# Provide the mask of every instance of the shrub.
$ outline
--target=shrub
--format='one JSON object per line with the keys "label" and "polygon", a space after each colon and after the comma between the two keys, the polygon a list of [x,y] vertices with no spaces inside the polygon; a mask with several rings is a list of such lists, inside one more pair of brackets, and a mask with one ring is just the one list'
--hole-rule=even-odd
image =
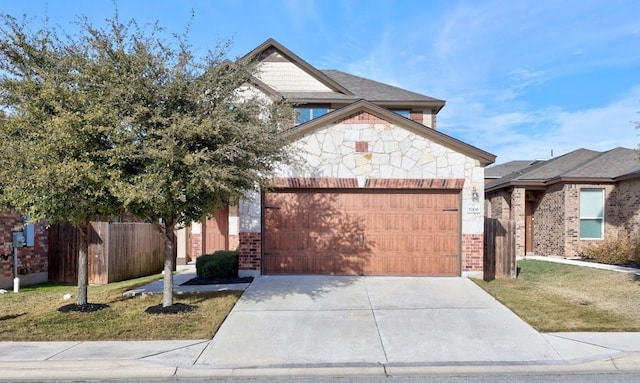
{"label": "shrub", "polygon": [[220,250],[210,254],[202,255],[196,259],[196,268],[197,276],[203,278],[233,277],[237,277],[238,273],[238,251],[232,251]]}
{"label": "shrub", "polygon": [[599,242],[581,246],[582,257],[594,260],[600,263],[609,264],[627,264],[636,258],[636,249],[629,242],[626,238],[621,238],[617,239],[605,239]]}

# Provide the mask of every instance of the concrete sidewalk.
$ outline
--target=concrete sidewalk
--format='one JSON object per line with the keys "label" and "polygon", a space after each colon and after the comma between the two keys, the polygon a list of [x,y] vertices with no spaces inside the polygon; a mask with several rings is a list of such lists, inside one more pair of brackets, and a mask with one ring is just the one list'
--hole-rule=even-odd
{"label": "concrete sidewalk", "polygon": [[[103,342],[0,342],[0,381],[28,381],[94,379],[167,379],[173,377],[186,377],[344,375],[387,375],[456,373],[581,372],[619,372],[640,370],[640,333],[538,333],[468,280],[460,278],[323,277],[319,276],[274,278],[269,276],[256,278],[251,285],[179,286],[196,275],[192,266],[182,269],[175,279],[177,293],[194,290],[248,289],[213,339],[170,341]],[[155,283],[129,294],[161,293],[162,284]],[[429,308],[416,302],[429,301]],[[402,294],[410,300],[398,299]]]}

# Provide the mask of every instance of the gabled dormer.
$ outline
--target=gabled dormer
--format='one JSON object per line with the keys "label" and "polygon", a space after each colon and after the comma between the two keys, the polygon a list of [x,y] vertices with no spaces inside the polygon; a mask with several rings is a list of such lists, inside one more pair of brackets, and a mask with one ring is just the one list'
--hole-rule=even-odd
{"label": "gabled dormer", "polygon": [[314,67],[273,39],[269,39],[246,55],[244,59],[254,59],[258,61],[258,70],[255,83],[262,84],[262,88],[267,89],[267,95],[274,99],[274,93],[293,104],[297,112],[297,124],[302,124],[361,100],[367,101],[431,128],[436,129],[436,116],[445,104],[445,101],[368,79],[335,70],[320,70]]}

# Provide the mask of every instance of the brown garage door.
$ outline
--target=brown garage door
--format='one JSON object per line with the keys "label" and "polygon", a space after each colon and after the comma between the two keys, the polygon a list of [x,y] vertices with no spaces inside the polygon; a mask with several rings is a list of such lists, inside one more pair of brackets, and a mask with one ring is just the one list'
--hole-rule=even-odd
{"label": "brown garage door", "polygon": [[342,191],[296,190],[265,194],[264,207],[265,226],[264,233],[264,272],[268,274],[344,274],[381,275],[438,275],[447,276],[460,274],[459,235],[460,220],[458,191],[374,191],[348,190]]}

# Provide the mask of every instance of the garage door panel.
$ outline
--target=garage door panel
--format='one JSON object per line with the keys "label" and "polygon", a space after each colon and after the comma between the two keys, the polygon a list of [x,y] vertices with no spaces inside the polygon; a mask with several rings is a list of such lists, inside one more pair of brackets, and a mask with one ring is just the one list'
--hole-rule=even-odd
{"label": "garage door panel", "polygon": [[355,191],[328,192],[307,190],[294,192],[266,193],[265,198],[265,252],[264,273],[351,274],[394,275],[459,275],[459,192]]}

